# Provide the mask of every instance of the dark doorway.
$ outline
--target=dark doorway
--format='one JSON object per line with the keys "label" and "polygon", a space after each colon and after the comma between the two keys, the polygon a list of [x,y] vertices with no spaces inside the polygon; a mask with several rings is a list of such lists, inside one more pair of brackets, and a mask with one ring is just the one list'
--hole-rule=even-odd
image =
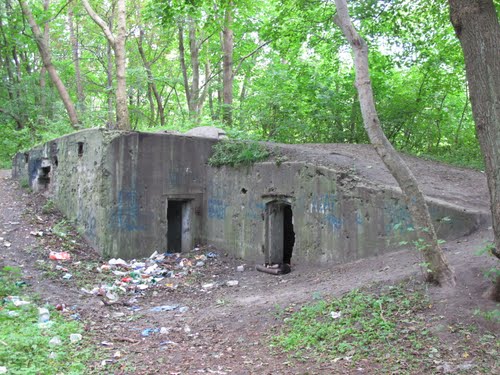
{"label": "dark doorway", "polygon": [[285,263],[290,264],[295,242],[295,234],[293,224],[293,212],[290,204],[285,202],[275,202],[277,201],[268,203],[267,207],[266,240],[267,246],[266,259],[266,263],[273,264],[278,264]]}
{"label": "dark doorway", "polygon": [[283,235],[284,236],[283,243],[283,263],[290,264],[294,245],[295,241],[295,235],[293,225],[293,215],[292,210],[290,205],[284,205],[283,212],[283,222],[284,226]]}
{"label": "dark doorway", "polygon": [[167,217],[168,224],[167,229],[167,244],[169,252],[182,252],[182,213],[183,209],[184,201],[174,200],[168,200]]}

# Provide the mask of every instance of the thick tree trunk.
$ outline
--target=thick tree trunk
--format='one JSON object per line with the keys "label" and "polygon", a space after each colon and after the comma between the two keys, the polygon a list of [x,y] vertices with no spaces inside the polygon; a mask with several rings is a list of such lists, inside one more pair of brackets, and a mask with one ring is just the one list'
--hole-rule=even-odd
{"label": "thick tree trunk", "polygon": [[116,81],[116,90],[115,94],[116,102],[116,116],[117,128],[123,130],[131,130],[128,108],[128,102],[126,80],[126,52],[125,48],[126,36],[126,0],[117,0],[117,30],[115,36],[109,27],[93,9],[87,0],[82,0],[83,5],[89,15],[93,20],[102,30],[113,50],[115,59]]}
{"label": "thick tree trunk", "polygon": [[232,14],[234,2],[230,0],[225,13],[224,28],[222,34],[223,65],[223,121],[225,124],[230,126],[232,122],[233,86],[233,59],[234,37],[232,28],[233,20]]}
{"label": "thick tree trunk", "polygon": [[[484,158],[486,174],[489,188],[496,249],[500,251],[500,25],[493,0],[449,0],[451,21],[461,45],[464,54],[467,78],[469,86],[471,105],[479,141]],[[496,281],[496,291],[493,296],[498,299],[500,295],[500,276]]]}
{"label": "thick tree trunk", "polygon": [[25,0],[19,0],[23,13],[27,20],[31,28],[44,65],[48,72],[51,79],[59,93],[68,114],[71,124],[77,129],[79,122],[75,108],[66,88],[59,76],[52,62],[48,44],[43,34],[35,20]]}
{"label": "thick tree trunk", "polygon": [[372,144],[386,166],[399,184],[411,215],[426,263],[427,280],[442,285],[455,286],[454,272],[449,266],[439,245],[425,199],[413,174],[387,139],[382,130],[375,106],[369,73],[368,62],[368,49],[366,44],[353,27],[348,11],[346,0],[335,0],[337,11],[335,21],[343,31],[353,50],[356,75],[356,82],[365,128]]}

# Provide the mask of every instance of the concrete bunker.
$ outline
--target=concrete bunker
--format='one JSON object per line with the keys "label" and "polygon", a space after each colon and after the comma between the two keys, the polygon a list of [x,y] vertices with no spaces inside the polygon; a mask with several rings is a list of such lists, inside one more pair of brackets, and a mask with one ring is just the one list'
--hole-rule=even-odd
{"label": "concrete bunker", "polygon": [[178,253],[191,250],[193,244],[191,226],[192,228],[192,199],[173,198],[167,200],[167,247],[168,251]]}
{"label": "concrete bunker", "polygon": [[293,252],[295,241],[295,235],[293,221],[293,213],[291,203],[287,200],[274,200],[266,203],[266,241],[265,262],[268,264],[290,264]]}
{"label": "concrete bunker", "polygon": [[[325,163],[331,159],[331,165],[319,165],[300,152],[300,158],[278,164],[273,161],[260,162],[246,168],[212,167],[206,164],[216,140],[183,135],[123,132],[101,129],[88,129],[55,140],[24,153],[17,154],[13,163],[13,177],[28,182],[33,189],[51,197],[69,220],[74,220],[88,241],[105,256],[131,259],[149,255],[155,251],[188,252],[197,244],[211,244],[247,261],[281,264],[292,261],[294,265],[307,264],[342,263],[395,250],[400,242],[413,240],[412,233],[404,229],[411,223],[399,190],[389,181],[371,181],[361,174],[351,176],[335,155],[325,153]],[[453,200],[443,200],[433,187],[428,188],[430,193],[439,195],[427,197],[432,217],[436,222],[447,216],[452,221],[438,227],[440,238],[451,239],[467,234],[491,222],[488,211],[475,209],[473,205],[460,206]],[[329,150],[336,153],[342,146],[332,144]],[[394,223],[405,223],[396,230]]]}

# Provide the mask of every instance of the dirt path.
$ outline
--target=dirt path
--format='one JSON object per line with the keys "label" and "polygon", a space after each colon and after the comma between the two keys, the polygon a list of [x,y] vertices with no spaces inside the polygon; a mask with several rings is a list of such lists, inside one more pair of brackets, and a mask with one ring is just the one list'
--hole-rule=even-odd
{"label": "dirt path", "polygon": [[[50,232],[61,218],[56,214],[44,214],[41,208],[46,203],[43,197],[27,193],[11,180],[9,171],[0,171],[0,265],[17,265],[23,268],[25,276],[44,300],[52,304],[63,303],[74,309],[71,313],[78,313],[85,324],[91,341],[102,346],[104,354],[89,371],[98,373],[135,374],[335,374],[379,373],[370,363],[365,363],[361,371],[346,361],[319,363],[313,359],[303,362],[293,361],[285,354],[269,349],[270,338],[283,323],[279,312],[291,305],[299,306],[319,297],[340,296],[355,288],[365,287],[377,283],[392,284],[409,277],[420,280],[419,260],[414,251],[404,251],[341,265],[313,269],[297,263],[292,273],[277,277],[256,272],[249,263],[244,272],[237,272],[236,267],[245,263],[221,254],[184,278],[171,280],[165,279],[159,286],[121,298],[118,304],[105,305],[102,297],[90,295],[81,290],[82,285],[97,277],[96,265],[104,262],[78,239],[73,240],[71,269],[75,277],[64,281],[47,258],[50,250],[58,250],[68,242],[58,241]],[[435,305],[429,314],[442,317],[442,324],[460,323],[473,325],[486,330],[494,329],[489,322],[473,315],[475,309],[487,310],[495,308],[495,304],[481,296],[488,284],[482,273],[494,264],[494,260],[473,255],[491,239],[491,230],[483,230],[472,235],[446,244],[445,251],[457,273],[458,285],[453,291],[430,287],[429,293]],[[187,311],[151,311],[155,307],[176,304],[187,307]],[[40,237],[29,234],[38,230],[47,233]],[[238,282],[237,286],[226,286],[229,280]],[[149,336],[143,336],[144,329],[151,329]]]}

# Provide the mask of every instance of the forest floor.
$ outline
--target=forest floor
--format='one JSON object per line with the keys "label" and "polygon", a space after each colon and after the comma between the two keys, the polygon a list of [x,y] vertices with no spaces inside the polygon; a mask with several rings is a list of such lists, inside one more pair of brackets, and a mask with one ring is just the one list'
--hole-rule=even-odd
{"label": "forest floor", "polygon": [[[66,304],[66,314],[78,317],[85,326],[84,344],[100,346],[96,360],[89,364],[89,373],[140,374],[302,374],[458,373],[475,374],[499,373],[499,320],[485,318],[487,312],[498,311],[498,305],[483,296],[490,283],[484,276],[485,272],[496,265],[494,258],[476,254],[492,240],[491,228],[482,229],[466,237],[447,242],[444,250],[457,275],[457,287],[448,289],[425,285],[419,266],[421,259],[414,250],[402,251],[340,265],[316,267],[294,264],[290,275],[273,276],[255,271],[254,264],[247,264],[212,248],[200,248],[186,255],[187,274],[177,278],[165,278],[156,285],[143,290],[131,289],[116,300],[86,292],[106,282],[120,281],[120,277],[99,268],[107,263],[89,247],[51,206],[43,196],[30,193],[10,178],[10,171],[2,170],[0,176],[0,266],[11,265],[21,267],[24,279],[50,305]],[[272,344],[274,337],[280,333],[291,313],[319,299],[338,298],[355,289],[374,291],[389,285],[402,285],[409,293],[417,289],[427,296],[428,302],[413,330],[424,330],[435,339],[433,346],[426,340],[413,356],[418,366],[404,366],[404,358],[392,358],[389,352],[354,360],[349,355],[333,358],[306,351],[301,353],[285,352]],[[482,209],[488,206],[484,177],[480,172],[452,169],[437,163],[430,163],[435,167],[423,189],[432,196],[462,201],[471,208]],[[375,179],[385,178],[368,156],[357,168],[373,174]],[[71,261],[49,261],[49,251],[70,251]],[[343,157],[350,163],[357,153],[354,149],[349,157],[347,149],[339,156],[338,151],[322,150],[334,157]],[[240,265],[246,266],[243,272],[236,271]],[[198,266],[193,265],[200,259],[205,261]],[[73,276],[69,279],[62,278],[67,273]],[[206,257],[211,251],[216,257]],[[154,311],[162,305],[164,311]],[[298,147],[292,152],[302,152]]]}

